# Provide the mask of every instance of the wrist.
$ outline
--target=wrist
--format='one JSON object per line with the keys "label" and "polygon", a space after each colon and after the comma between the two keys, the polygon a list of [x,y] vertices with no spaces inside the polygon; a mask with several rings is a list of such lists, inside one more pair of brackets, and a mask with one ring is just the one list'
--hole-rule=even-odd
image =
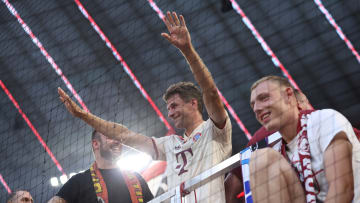
{"label": "wrist", "polygon": [[74,115],[77,117],[81,119],[87,119],[85,118],[89,117],[89,112],[83,111],[85,110],[81,110],[79,111]]}
{"label": "wrist", "polygon": [[193,46],[191,45],[193,44],[189,44],[189,45],[182,47],[180,50],[185,57],[189,62],[192,61],[196,59],[196,52]]}
{"label": "wrist", "polygon": [[191,42],[188,43],[181,47],[179,47],[179,50],[186,56],[191,54],[194,50],[193,46]]}

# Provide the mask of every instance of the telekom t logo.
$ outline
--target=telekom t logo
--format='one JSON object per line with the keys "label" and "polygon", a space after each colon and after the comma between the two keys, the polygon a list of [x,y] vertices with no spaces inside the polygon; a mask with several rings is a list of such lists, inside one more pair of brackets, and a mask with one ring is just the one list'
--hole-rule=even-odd
{"label": "telekom t logo", "polygon": [[[176,153],[176,159],[178,164],[176,168],[177,169],[181,168],[179,174],[178,174],[179,176],[184,173],[188,171],[184,169],[187,164],[187,159],[185,153],[186,152],[190,153],[192,157],[193,155],[193,153],[191,148],[189,148],[187,149],[182,151],[178,153]],[[183,166],[181,162],[179,163],[179,155],[181,155],[180,157],[181,157],[183,161]]]}

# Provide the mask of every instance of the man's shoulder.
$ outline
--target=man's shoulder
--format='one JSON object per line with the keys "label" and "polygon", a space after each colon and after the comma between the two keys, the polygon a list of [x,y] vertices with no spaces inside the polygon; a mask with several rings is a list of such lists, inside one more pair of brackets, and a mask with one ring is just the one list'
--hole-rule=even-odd
{"label": "man's shoulder", "polygon": [[70,180],[75,181],[80,181],[84,179],[85,178],[91,177],[90,176],[90,170],[88,169],[84,171],[82,171],[72,176],[71,177],[69,180],[70,182]]}
{"label": "man's shoulder", "polygon": [[210,117],[202,123],[202,128],[200,129],[206,129],[213,128],[217,130],[231,129],[232,127],[231,121],[229,116],[228,115],[227,113],[226,116],[227,114],[225,122],[223,127],[219,128]]}
{"label": "man's shoulder", "polygon": [[307,114],[311,117],[319,116],[323,117],[324,116],[343,116],[342,114],[337,111],[333,109],[323,109],[319,110],[311,110],[301,111],[301,113],[306,114]]}
{"label": "man's shoulder", "polygon": [[328,146],[334,138],[339,132],[344,132],[352,141],[353,136],[355,136],[351,123],[347,119],[344,115],[333,109],[321,109],[323,110],[318,110],[310,114],[309,119],[310,122],[307,122],[308,129],[308,133],[309,141],[315,145],[313,146],[320,146],[321,151],[325,151]]}
{"label": "man's shoulder", "polygon": [[339,112],[333,109],[323,109],[321,110],[317,110],[310,113],[309,114],[308,119],[310,120],[310,124],[309,122],[308,125],[314,127],[318,126],[319,127],[324,128],[324,126],[328,126],[332,127],[346,125],[344,124],[349,124],[349,122],[345,116]]}
{"label": "man's shoulder", "polygon": [[180,136],[173,133],[172,134],[164,135],[166,136],[156,137],[152,137],[153,140],[158,144],[166,142],[172,139],[174,139],[180,137]]}
{"label": "man's shoulder", "polygon": [[91,171],[87,170],[83,172],[79,172],[79,173],[74,175],[64,184],[56,195],[64,199],[68,202],[74,202],[82,191],[86,191],[92,186],[91,181],[91,177],[90,172]]}
{"label": "man's shoulder", "polygon": [[163,140],[172,140],[170,139],[177,140],[184,140],[183,136],[182,136],[175,134],[170,134],[170,135],[162,137]]}

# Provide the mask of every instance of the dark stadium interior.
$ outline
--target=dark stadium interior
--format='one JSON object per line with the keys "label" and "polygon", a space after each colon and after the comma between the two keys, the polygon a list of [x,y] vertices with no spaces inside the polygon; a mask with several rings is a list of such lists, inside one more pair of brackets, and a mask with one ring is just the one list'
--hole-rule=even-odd
{"label": "dark stadium interior", "polygon": [[[150,136],[163,137],[168,131],[152,107],[139,91],[123,68],[72,0],[38,0],[12,0],[10,2],[68,79],[91,112],[105,119],[123,123],[132,130]],[[360,63],[313,1],[256,0],[252,1],[236,0],[240,6],[316,109],[332,108],[344,114],[355,127],[360,128]],[[57,87],[61,87],[74,98],[62,80],[2,1],[0,7],[0,79],[7,88],[51,150],[66,173],[86,169],[93,160],[90,145],[91,127],[70,115],[58,98]],[[263,76],[271,74],[282,75],[281,70],[275,66],[242,20],[241,16],[224,4],[225,0],[188,0],[164,1],[154,0],[163,12],[170,10],[184,15],[195,47],[211,72],[219,89],[249,131],[253,133],[260,127],[249,105],[250,87],[253,82]],[[84,6],[116,48],[167,120],[167,110],[161,95],[170,84],[180,81],[195,81],[182,54],[159,34],[168,30],[147,0],[110,0],[82,1]],[[60,187],[52,187],[49,181],[52,176],[61,176],[60,172],[5,92],[1,88],[0,96],[0,173],[12,190],[23,188],[31,192],[36,202],[45,202],[58,191]],[[356,0],[329,0],[323,2],[356,50],[360,51],[360,2]],[[247,138],[231,115],[233,130],[233,154],[238,152],[247,144]],[[0,185],[0,202],[4,202],[7,195],[5,188]]]}

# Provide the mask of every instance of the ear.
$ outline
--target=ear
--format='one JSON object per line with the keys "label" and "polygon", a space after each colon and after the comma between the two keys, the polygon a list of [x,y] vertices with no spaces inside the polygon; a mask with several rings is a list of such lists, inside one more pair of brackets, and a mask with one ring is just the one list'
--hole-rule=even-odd
{"label": "ear", "polygon": [[191,101],[190,101],[192,106],[197,108],[198,106],[198,101],[194,98],[192,98]]}
{"label": "ear", "polygon": [[297,103],[297,107],[299,111],[302,111],[303,110],[300,105],[298,101]]}
{"label": "ear", "polygon": [[99,149],[100,144],[99,141],[100,140],[94,139],[93,138],[92,143],[93,150],[95,150]]}
{"label": "ear", "polygon": [[294,92],[292,88],[288,87],[286,87],[285,92],[285,94],[286,98],[285,98],[288,103],[292,103],[291,102],[294,97]]}

